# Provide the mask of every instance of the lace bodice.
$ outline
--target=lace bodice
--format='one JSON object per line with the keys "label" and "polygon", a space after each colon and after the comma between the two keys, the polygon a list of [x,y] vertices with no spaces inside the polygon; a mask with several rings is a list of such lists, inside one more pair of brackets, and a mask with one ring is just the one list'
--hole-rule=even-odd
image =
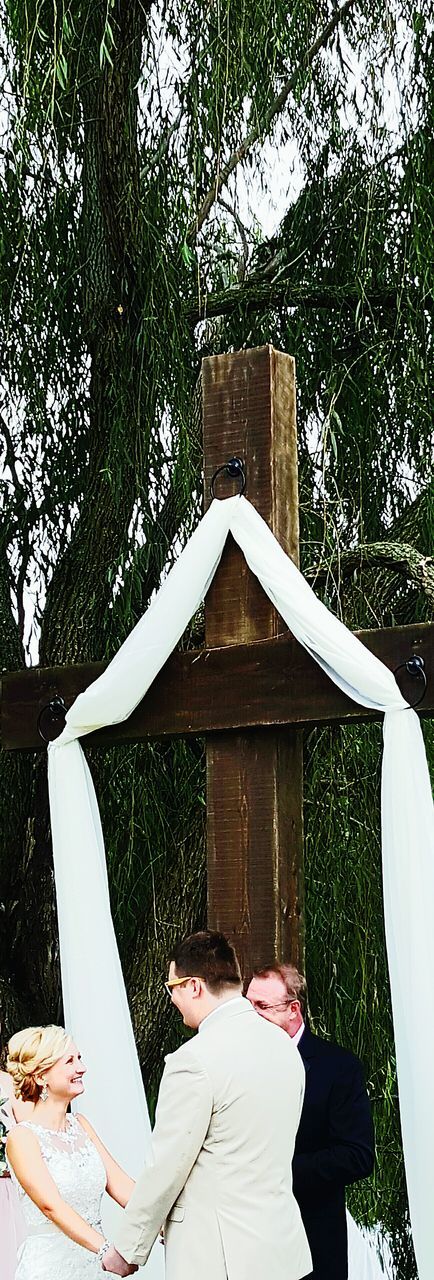
{"label": "lace bodice", "polygon": [[[22,1126],[30,1129],[37,1137],[43,1157],[63,1199],[87,1221],[100,1229],[101,1201],[106,1183],[106,1175],[104,1165],[94,1144],[88,1137],[80,1122],[73,1115],[66,1118],[66,1133],[53,1132],[27,1121],[22,1122]],[[19,1192],[26,1221],[30,1228],[41,1225],[46,1227],[47,1219],[19,1186]]]}
{"label": "lace bodice", "polygon": [[[106,1172],[98,1151],[80,1123],[74,1116],[67,1116],[65,1132],[54,1132],[28,1121],[22,1121],[19,1127],[26,1127],[36,1135],[45,1162],[62,1198],[91,1225],[101,1231],[101,1203],[106,1184]],[[17,1182],[12,1171],[12,1176],[17,1186],[28,1234],[20,1255],[16,1280],[61,1280],[81,1280],[101,1273],[94,1254],[71,1241],[41,1211]]]}

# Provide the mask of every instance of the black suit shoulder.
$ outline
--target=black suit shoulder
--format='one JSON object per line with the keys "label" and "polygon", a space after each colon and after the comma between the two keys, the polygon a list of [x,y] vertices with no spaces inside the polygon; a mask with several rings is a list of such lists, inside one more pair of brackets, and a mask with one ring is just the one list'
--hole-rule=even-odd
{"label": "black suit shoulder", "polygon": [[299,1042],[298,1047],[303,1060],[321,1059],[325,1068],[329,1068],[340,1074],[352,1074],[360,1070],[364,1075],[364,1069],[361,1060],[351,1051],[344,1048],[313,1033],[307,1026]]}

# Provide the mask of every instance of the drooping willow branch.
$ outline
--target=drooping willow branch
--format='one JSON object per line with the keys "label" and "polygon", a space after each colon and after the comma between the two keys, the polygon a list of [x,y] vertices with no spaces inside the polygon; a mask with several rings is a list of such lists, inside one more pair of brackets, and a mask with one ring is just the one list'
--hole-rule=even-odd
{"label": "drooping willow branch", "polygon": [[261,123],[249,132],[217,175],[215,182],[203,201],[194,221],[189,229],[186,237],[188,242],[193,242],[217,199],[222,188],[227,182],[231,174],[251,150],[256,142],[264,140],[269,132],[273,122],[283,109],[290,95],[296,86],[300,76],[311,65],[317,54],[327,43],[346,15],[356,2],[356,0],[345,0],[344,4],[337,10],[308,50],[300,63],[283,86],[266,113]]}

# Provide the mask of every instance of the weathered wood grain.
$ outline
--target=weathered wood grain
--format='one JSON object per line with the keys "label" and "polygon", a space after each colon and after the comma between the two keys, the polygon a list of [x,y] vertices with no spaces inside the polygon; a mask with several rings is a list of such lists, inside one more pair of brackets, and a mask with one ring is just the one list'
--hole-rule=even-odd
{"label": "weathered wood grain", "polygon": [[[249,644],[174,653],[128,721],[88,736],[91,743],[125,743],[157,737],[200,735],[225,730],[282,725],[308,727],[314,724],[381,719],[380,713],[366,711],[341,693],[287,632],[280,638]],[[102,673],[106,664],[95,663],[55,668],[34,668],[3,674],[0,704],[1,743],[5,749],[45,749],[36,725],[38,713],[56,693],[61,694],[69,707],[77,695]],[[393,671],[414,652],[424,656],[428,685],[426,695],[417,712],[422,716],[432,716],[434,709],[434,624],[417,625],[358,632],[360,640]],[[398,679],[404,696],[415,700],[421,685],[400,671]]]}
{"label": "weathered wood grain", "polygon": [[[303,963],[303,910],[302,741],[299,731],[274,726],[267,729],[207,734],[208,913],[210,926],[220,929],[234,941],[245,974],[275,957]],[[242,458],[246,466],[247,494],[286,551],[298,562],[298,503],[294,360],[270,347],[205,359],[202,366],[205,494],[208,502],[210,478],[219,466],[233,456]],[[286,628],[256,579],[252,575],[239,548],[229,539],[205,603],[206,645],[210,650],[239,643],[248,646],[245,657],[254,642],[274,640]],[[241,693],[245,707],[258,696],[259,724],[268,713],[259,671],[251,667],[243,676],[237,670],[220,692],[218,701],[230,702]],[[235,487],[224,477],[219,477],[218,496],[226,496]]]}

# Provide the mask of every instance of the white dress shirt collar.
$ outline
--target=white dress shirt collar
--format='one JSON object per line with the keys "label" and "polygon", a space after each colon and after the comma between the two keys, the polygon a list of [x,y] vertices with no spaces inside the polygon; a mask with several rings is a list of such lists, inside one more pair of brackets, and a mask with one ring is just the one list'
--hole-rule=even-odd
{"label": "white dress shirt collar", "polygon": [[238,995],[221,1002],[203,1019],[198,1028],[199,1034],[202,1029],[210,1020],[223,1015],[230,1010],[232,1012],[241,1012],[252,1007],[245,997]]}
{"label": "white dress shirt collar", "polygon": [[305,1022],[303,1021],[295,1035],[292,1037],[292,1041],[295,1046],[297,1046],[302,1036],[305,1029]]}

